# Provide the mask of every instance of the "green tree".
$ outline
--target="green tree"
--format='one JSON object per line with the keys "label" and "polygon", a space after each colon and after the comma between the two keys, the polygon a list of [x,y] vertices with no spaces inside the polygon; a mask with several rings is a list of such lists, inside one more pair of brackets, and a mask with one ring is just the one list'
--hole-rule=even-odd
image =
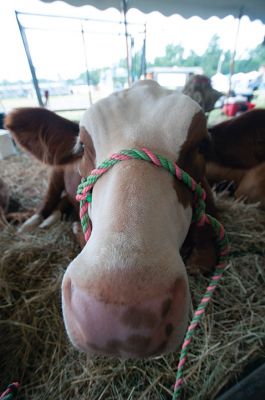
{"label": "green tree", "polygon": [[220,72],[224,74],[228,74],[230,73],[231,59],[231,52],[229,51],[225,51],[223,55],[223,60],[221,66]]}
{"label": "green tree", "polygon": [[222,51],[220,47],[219,41],[220,39],[218,35],[214,35],[210,40],[209,45],[204,54],[200,56],[193,51],[184,59],[184,49],[181,45],[177,45],[171,44],[167,45],[165,51],[165,55],[160,57],[155,58],[153,66],[180,66],[193,67],[198,66],[202,67],[206,75],[211,76],[216,73],[218,65]]}
{"label": "green tree", "polygon": [[196,67],[201,66],[201,61],[202,63],[201,57],[198,55],[192,50],[191,51],[187,58],[183,60],[182,65],[188,67]]}
{"label": "green tree", "polygon": [[[147,67],[160,67],[164,66],[169,67],[178,66],[193,67],[197,66],[201,67],[206,75],[210,77],[214,75],[217,71],[220,62],[222,60],[220,72],[225,74],[229,74],[231,61],[231,52],[229,51],[224,52],[220,47],[220,37],[216,34],[210,39],[208,47],[202,56],[200,56],[193,51],[190,52],[188,56],[184,59],[184,49],[181,45],[169,44],[166,47],[164,55],[155,58],[154,63],[147,63]],[[234,72],[248,72],[254,70],[258,70],[261,65],[265,65],[265,46],[261,44],[250,51],[244,59],[236,59]],[[140,72],[142,52],[140,51],[135,53],[132,59],[132,73],[134,78],[137,80]],[[90,80],[92,85],[97,85],[99,82],[101,74],[106,68],[90,71]],[[126,59],[121,59],[118,65],[120,67],[127,68],[127,63]],[[117,82],[123,85],[126,81],[127,78],[115,78]],[[84,71],[79,78],[86,82],[86,74]]]}
{"label": "green tree", "polygon": [[265,65],[265,47],[263,44],[259,44],[255,49],[250,50],[247,58],[235,61],[235,72],[249,72],[253,70],[258,70],[261,65]]}
{"label": "green tree", "polygon": [[176,45],[170,44],[166,46],[165,52],[165,56],[160,57],[156,57],[153,65],[158,67],[161,66],[179,66],[183,65],[183,60],[184,48],[180,45]]}
{"label": "green tree", "polygon": [[[97,86],[100,80],[101,69],[97,69],[95,70],[89,71],[89,77],[90,85]],[[87,74],[88,73],[84,72],[80,74],[79,79],[83,80],[83,82],[87,83]]]}
{"label": "green tree", "polygon": [[211,39],[209,43],[208,47],[205,52],[202,56],[201,67],[203,68],[204,72],[207,76],[211,76],[215,74],[217,71],[218,64],[222,53],[222,49],[220,47],[220,42],[219,44],[220,39],[218,35],[216,33]]}
{"label": "green tree", "polygon": [[[140,50],[133,55],[132,60],[132,75],[134,80],[137,80],[140,74],[141,70],[142,54],[142,50]],[[125,59],[121,59],[118,64],[118,68],[119,67],[127,69],[127,60]],[[152,65],[151,63],[147,63],[147,67]],[[123,80],[119,80],[124,83]]]}
{"label": "green tree", "polygon": [[138,52],[136,52],[132,58],[132,75],[134,80],[137,80],[139,76],[141,70],[142,52],[140,51]]}

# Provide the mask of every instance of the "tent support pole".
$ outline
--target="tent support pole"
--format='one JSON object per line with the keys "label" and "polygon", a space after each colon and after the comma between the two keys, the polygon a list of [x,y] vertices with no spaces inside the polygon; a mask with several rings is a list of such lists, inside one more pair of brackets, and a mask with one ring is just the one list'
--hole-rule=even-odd
{"label": "tent support pole", "polygon": [[237,48],[239,33],[241,21],[243,14],[243,7],[241,7],[239,11],[238,21],[236,33],[235,38],[234,48],[231,57],[230,65],[229,82],[229,87],[228,96],[232,95],[231,94],[232,84],[232,75],[234,74],[235,66],[235,59]]}
{"label": "tent support pole", "polygon": [[92,95],[90,86],[91,82],[90,76],[88,68],[88,64],[86,48],[86,44],[85,37],[84,33],[83,24],[81,24],[81,29],[82,39],[84,55],[86,71],[86,78],[88,89],[89,100],[89,104],[92,105],[93,101],[92,100]]}
{"label": "tent support pole", "polygon": [[16,18],[21,36],[24,48],[27,58],[32,77],[33,83],[38,101],[40,107],[44,107],[44,104],[41,95],[40,89],[39,87],[35,69],[32,60],[26,35],[24,30],[19,20],[17,11],[15,11]]}
{"label": "tent support pole", "polygon": [[126,45],[126,55],[127,63],[128,81],[128,87],[131,87],[132,81],[131,73],[132,67],[131,58],[131,54],[129,48],[129,37],[128,32],[127,13],[127,0],[122,0],[122,5],[121,3],[124,22],[125,35]]}
{"label": "tent support pole", "polygon": [[146,24],[145,22],[144,29],[144,37],[142,53],[141,62],[141,69],[139,78],[139,80],[142,75],[146,80],[146,35],[147,37],[146,30]]}

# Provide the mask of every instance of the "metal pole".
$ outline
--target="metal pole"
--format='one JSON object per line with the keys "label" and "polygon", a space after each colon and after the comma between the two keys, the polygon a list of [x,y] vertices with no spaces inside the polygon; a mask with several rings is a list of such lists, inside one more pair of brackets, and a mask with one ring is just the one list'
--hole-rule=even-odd
{"label": "metal pole", "polygon": [[232,79],[232,75],[234,74],[235,62],[235,57],[237,49],[237,46],[239,34],[240,25],[242,16],[243,16],[243,7],[241,7],[239,11],[238,21],[236,34],[235,36],[235,40],[233,52],[231,58],[230,65],[229,84],[229,90],[228,94],[229,96],[231,95]]}
{"label": "metal pole", "polygon": [[39,87],[35,69],[32,60],[26,35],[24,29],[19,20],[17,11],[15,11],[16,18],[21,36],[28,62],[32,77],[33,83],[37,97],[38,101],[40,107],[44,107],[44,104],[41,95],[40,89]]}
{"label": "metal pole", "polygon": [[131,54],[129,48],[128,32],[127,13],[127,0],[122,0],[122,9],[124,20],[125,37],[126,43],[126,52],[127,58],[126,56],[127,62],[128,81],[128,86],[130,87],[132,83],[131,71],[132,69]]}
{"label": "metal pole", "polygon": [[92,96],[90,86],[90,77],[88,69],[88,63],[86,49],[86,45],[84,33],[83,24],[81,24],[81,30],[82,38],[84,53],[85,62],[86,70],[86,77],[88,88],[89,96],[89,100],[91,106],[93,102],[92,100]]}
{"label": "metal pole", "polygon": [[144,29],[144,37],[142,53],[141,62],[141,69],[139,79],[142,75],[145,79],[146,77],[146,24],[145,22]]}

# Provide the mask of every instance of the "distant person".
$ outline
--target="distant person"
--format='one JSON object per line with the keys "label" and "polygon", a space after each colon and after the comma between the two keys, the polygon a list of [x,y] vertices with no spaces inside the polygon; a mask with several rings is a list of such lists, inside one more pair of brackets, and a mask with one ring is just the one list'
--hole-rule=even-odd
{"label": "distant person", "polygon": [[48,106],[49,98],[49,90],[44,90],[44,107],[47,107]]}
{"label": "distant person", "polygon": [[265,65],[261,65],[259,69],[259,74],[256,78],[256,79],[251,82],[249,86],[250,86],[251,89],[253,89],[253,91],[258,90],[264,90],[265,88]]}
{"label": "distant person", "polygon": [[0,129],[4,129],[3,123],[5,114],[2,112],[0,112]]}

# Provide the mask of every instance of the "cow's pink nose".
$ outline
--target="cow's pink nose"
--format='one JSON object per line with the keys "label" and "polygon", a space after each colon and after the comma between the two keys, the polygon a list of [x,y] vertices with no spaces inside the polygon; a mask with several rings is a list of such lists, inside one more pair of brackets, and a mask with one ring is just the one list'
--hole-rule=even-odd
{"label": "cow's pink nose", "polygon": [[99,354],[126,358],[130,357],[139,358],[162,354],[173,350],[179,345],[183,338],[187,323],[188,310],[187,289],[182,287],[175,288],[180,290],[172,294],[168,293],[155,298],[148,299],[140,304],[115,304],[114,300],[110,303],[98,299],[91,295],[84,289],[77,286],[67,275],[63,282],[63,307],[64,319],[67,331],[72,342],[77,348],[93,355]]}

